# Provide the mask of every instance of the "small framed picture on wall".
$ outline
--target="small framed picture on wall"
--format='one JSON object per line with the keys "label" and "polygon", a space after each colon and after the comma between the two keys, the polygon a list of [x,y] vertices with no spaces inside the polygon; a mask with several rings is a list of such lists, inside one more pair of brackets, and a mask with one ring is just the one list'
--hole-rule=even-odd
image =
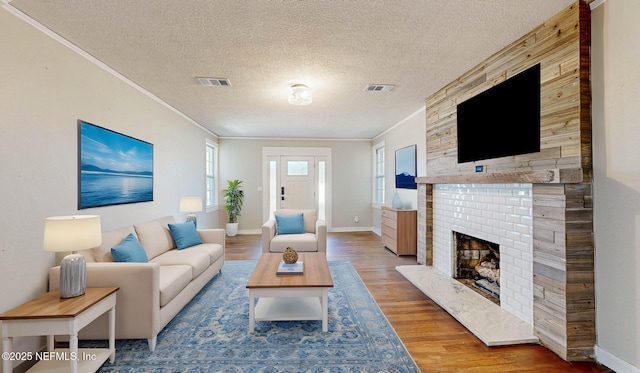
{"label": "small framed picture on wall", "polygon": [[396,150],[395,158],[395,184],[396,188],[409,189],[417,189],[417,185],[415,178],[417,174],[416,165],[416,145],[412,145]]}

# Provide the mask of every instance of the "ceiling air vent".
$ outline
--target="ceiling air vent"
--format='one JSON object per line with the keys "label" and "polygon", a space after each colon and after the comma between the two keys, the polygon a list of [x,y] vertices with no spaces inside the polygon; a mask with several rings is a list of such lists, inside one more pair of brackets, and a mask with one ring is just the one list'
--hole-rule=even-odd
{"label": "ceiling air vent", "polygon": [[392,85],[374,84],[370,84],[365,87],[364,91],[381,92],[389,92],[396,86]]}
{"label": "ceiling air vent", "polygon": [[231,85],[228,79],[214,78],[199,77],[198,80],[203,86],[217,86],[226,87],[231,86]]}

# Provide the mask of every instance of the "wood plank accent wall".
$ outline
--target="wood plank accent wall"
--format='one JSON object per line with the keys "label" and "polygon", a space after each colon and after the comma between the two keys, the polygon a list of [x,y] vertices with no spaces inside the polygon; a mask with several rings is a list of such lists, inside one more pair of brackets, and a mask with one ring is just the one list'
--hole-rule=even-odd
{"label": "wood plank accent wall", "polygon": [[[568,182],[578,182],[591,180],[591,138],[589,64],[590,30],[590,9],[584,2],[578,1],[572,5],[432,95],[426,100],[427,164],[426,178],[448,175],[465,175],[474,177],[476,164],[483,164],[487,173],[522,172],[537,170],[549,170],[568,169],[580,171],[584,176],[580,181],[573,178]],[[539,153],[511,156],[475,162],[457,163],[457,104],[484,91],[518,73],[538,63],[541,63],[541,149]],[[505,134],[508,141],[518,141],[517,122],[514,122],[514,132]],[[561,179],[554,182],[566,182]]]}
{"label": "wood plank accent wall", "polygon": [[429,266],[433,265],[433,185],[421,183],[418,186],[418,206],[420,206],[417,213],[417,263]]}
{"label": "wood plank accent wall", "polygon": [[593,217],[591,183],[578,183],[576,184],[533,184],[533,228],[534,250],[533,260],[534,284],[534,331],[544,344],[566,360],[589,360],[593,358],[593,348],[596,342],[595,319],[595,295]]}
{"label": "wood plank accent wall", "polygon": [[[595,318],[593,217],[591,198],[592,176],[590,62],[590,7],[580,0],[460,77],[427,99],[426,122],[427,141],[426,176],[418,178],[419,227],[418,262],[431,265],[433,249],[433,184],[468,183],[533,183],[534,330],[543,344],[566,360],[593,360],[596,337]],[[456,104],[538,63],[541,63],[541,152],[480,161],[485,167],[485,173],[475,173],[475,162],[457,163]],[[517,134],[507,134],[507,141],[517,141]]]}

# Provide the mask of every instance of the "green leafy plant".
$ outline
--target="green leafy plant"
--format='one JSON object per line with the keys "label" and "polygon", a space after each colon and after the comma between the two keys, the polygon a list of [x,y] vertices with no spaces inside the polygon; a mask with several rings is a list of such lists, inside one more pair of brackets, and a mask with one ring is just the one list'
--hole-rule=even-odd
{"label": "green leafy plant", "polygon": [[227,212],[230,223],[237,223],[237,217],[240,216],[240,212],[242,208],[244,196],[244,191],[240,189],[242,181],[235,179],[237,180],[228,180],[228,188],[224,190],[225,208]]}

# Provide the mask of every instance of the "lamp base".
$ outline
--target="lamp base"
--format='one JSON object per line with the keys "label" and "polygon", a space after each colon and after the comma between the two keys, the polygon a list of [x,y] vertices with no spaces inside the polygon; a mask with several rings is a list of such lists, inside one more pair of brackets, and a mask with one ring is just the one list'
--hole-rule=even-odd
{"label": "lamp base", "polygon": [[62,259],[60,267],[60,298],[72,298],[85,294],[86,286],[86,262],[84,258],[81,254],[74,253],[66,256]]}
{"label": "lamp base", "polygon": [[192,221],[195,226],[197,227],[197,222],[196,215],[194,214],[189,214],[186,219],[186,222],[188,222]]}

